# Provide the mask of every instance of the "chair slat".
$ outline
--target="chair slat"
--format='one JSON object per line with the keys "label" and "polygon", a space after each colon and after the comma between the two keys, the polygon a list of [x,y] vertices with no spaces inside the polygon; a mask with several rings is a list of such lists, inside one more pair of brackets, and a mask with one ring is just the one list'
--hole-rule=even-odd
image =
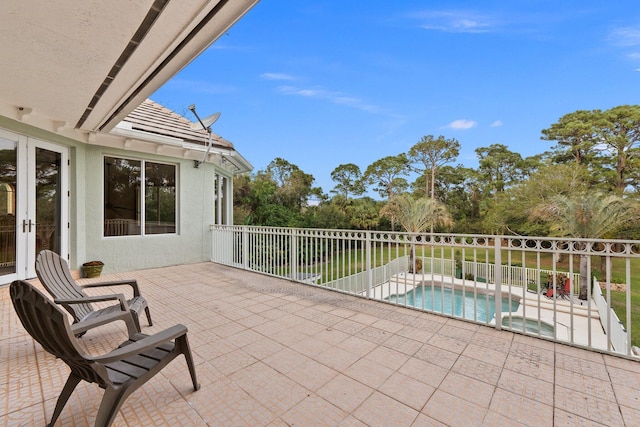
{"label": "chair slat", "polygon": [[147,373],[150,369],[144,369],[134,365],[127,362],[127,360],[121,360],[123,361],[112,362],[105,365],[110,369],[129,376],[136,379]]}

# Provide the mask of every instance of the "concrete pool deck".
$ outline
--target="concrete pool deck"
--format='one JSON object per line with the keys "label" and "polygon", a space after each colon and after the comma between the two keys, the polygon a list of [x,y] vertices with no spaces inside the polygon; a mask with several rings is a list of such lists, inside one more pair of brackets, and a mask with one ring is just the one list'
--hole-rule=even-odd
{"label": "concrete pool deck", "polygon": [[[201,263],[106,275],[98,279],[81,279],[86,282],[135,278],[150,305],[155,326],[142,325],[145,333],[158,332],[179,322],[187,325],[201,389],[193,393],[183,358],[178,358],[125,401],[113,425],[118,427],[149,426],[195,427],[218,426],[284,427],[289,426],[462,426],[629,426],[640,426],[640,362],[419,311],[211,263]],[[0,426],[41,426],[50,417],[69,370],[66,365],[50,356],[26,334],[13,311],[7,285],[0,287],[0,381]],[[72,395],[56,426],[92,426],[102,392],[95,384],[82,383]],[[104,353],[123,340],[122,327],[114,324],[92,331],[80,340],[93,351]]]}

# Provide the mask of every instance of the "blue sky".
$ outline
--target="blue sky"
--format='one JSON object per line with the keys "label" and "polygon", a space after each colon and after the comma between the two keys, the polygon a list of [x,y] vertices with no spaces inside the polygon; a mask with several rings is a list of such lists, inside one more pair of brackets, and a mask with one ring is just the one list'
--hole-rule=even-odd
{"label": "blue sky", "polygon": [[212,130],[233,142],[237,150],[254,165],[255,171],[262,170],[276,157],[282,157],[316,178],[314,184],[328,193],[334,186],[329,173],[340,164],[355,163],[364,171],[368,165],[383,157],[406,152],[425,135],[458,139],[462,147],[457,163],[477,167],[476,148],[498,143],[526,157],[550,149],[551,143],[540,140],[541,132],[565,114],[582,109],[603,109],[640,102],[640,3],[636,1],[490,1],[262,0],[222,37],[150,98],[195,121],[187,107],[195,102],[200,117],[222,112]]}

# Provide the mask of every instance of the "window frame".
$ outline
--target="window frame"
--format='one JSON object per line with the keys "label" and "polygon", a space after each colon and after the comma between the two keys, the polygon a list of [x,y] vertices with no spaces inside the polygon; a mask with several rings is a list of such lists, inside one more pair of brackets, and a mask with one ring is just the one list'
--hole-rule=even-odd
{"label": "window frame", "polygon": [[[151,160],[144,158],[117,155],[103,154],[102,159],[102,207],[101,211],[102,221],[102,238],[128,238],[156,236],[171,236],[180,234],[179,199],[179,186],[180,164],[167,161]],[[105,191],[106,185],[105,181],[106,171],[106,158],[118,160],[125,160],[140,163],[140,187],[136,199],[137,204],[136,208],[139,213],[139,222],[140,232],[136,234],[108,235],[105,234],[105,216],[106,196]],[[147,191],[146,174],[146,167],[148,163],[170,166],[174,166],[175,200],[175,231],[171,232],[157,233],[146,233],[146,195]]]}

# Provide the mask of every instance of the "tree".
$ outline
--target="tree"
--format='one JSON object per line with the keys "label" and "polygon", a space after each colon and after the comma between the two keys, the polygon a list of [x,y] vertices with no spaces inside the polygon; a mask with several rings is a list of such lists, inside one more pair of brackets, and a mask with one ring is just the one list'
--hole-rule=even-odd
{"label": "tree", "polygon": [[[394,196],[380,212],[381,216],[388,216],[392,218],[396,218],[405,231],[412,233],[420,233],[438,226],[452,226],[453,222],[446,208],[443,204],[432,198],[420,198],[416,199],[406,194]],[[415,271],[415,243],[412,242],[410,253],[410,271]]]}
{"label": "tree", "polygon": [[351,228],[365,230],[373,230],[379,225],[379,212],[380,208],[378,206],[380,203],[369,197],[363,197],[352,201],[352,203],[347,206],[347,213],[350,219],[350,224]]}
{"label": "tree", "polygon": [[[480,205],[482,194],[482,188],[480,176],[476,170],[459,165],[455,166],[444,165],[439,168],[435,181],[435,190],[436,200],[440,201],[446,205],[455,223],[453,232],[476,233],[482,232],[480,225]],[[425,191],[425,175],[419,175],[412,184],[412,195],[417,198],[429,196]]]}
{"label": "tree", "polygon": [[378,192],[383,197],[390,199],[402,189],[408,187],[408,183],[401,177],[408,175],[409,169],[409,163],[406,154],[402,153],[396,156],[388,156],[378,160],[368,166],[365,172],[364,177],[365,182],[375,186],[374,191]]}
{"label": "tree", "polygon": [[237,224],[254,225],[277,226],[287,226],[294,222],[293,217],[297,214],[276,201],[276,196],[277,185],[267,173],[259,172],[253,176],[243,176],[234,178],[234,222]]}
{"label": "tree", "polygon": [[547,129],[542,130],[541,140],[556,141],[557,145],[553,149],[555,154],[554,159],[557,162],[564,163],[571,160],[578,164],[589,164],[596,153],[595,146],[599,141],[597,123],[600,119],[602,112],[599,110],[580,110],[565,115]]}
{"label": "tree", "polygon": [[415,199],[409,195],[405,194],[401,194],[393,197],[380,211],[380,215],[385,216],[394,216],[405,231],[412,233],[421,233],[432,227],[445,226],[449,226],[453,225],[452,219],[445,205],[435,200],[428,198],[421,198]]}
{"label": "tree", "polygon": [[510,151],[505,145],[499,144],[493,144],[488,147],[480,147],[475,150],[479,159],[479,171],[481,175],[487,182],[490,187],[495,199],[499,192],[503,192],[508,186],[515,182],[520,182],[523,176],[521,169],[522,167],[522,158],[520,154]]}
{"label": "tree", "polygon": [[314,179],[312,175],[304,173],[299,167],[281,158],[276,158],[266,167],[266,173],[276,184],[276,191],[275,195],[277,202],[290,209],[296,210],[300,210],[306,206],[308,200],[311,195],[318,195],[319,190],[312,187]]}
{"label": "tree", "polygon": [[[388,156],[378,160],[367,167],[364,177],[365,182],[375,185],[374,190],[389,200],[395,195],[408,188],[408,182],[402,176],[408,175],[409,171],[409,163],[406,155],[403,153],[396,156]],[[391,217],[391,227],[393,231],[395,227],[395,222],[393,217]]]}
{"label": "tree", "polygon": [[[532,217],[548,222],[551,226],[551,231],[560,236],[569,236],[575,238],[605,238],[612,237],[617,230],[640,219],[640,211],[637,204],[615,195],[609,195],[599,192],[583,192],[573,195],[557,195],[536,207],[532,212]],[[580,255],[580,286],[579,299],[587,299],[589,282],[588,261],[588,255]]]}
{"label": "tree", "polygon": [[251,176],[236,177],[234,183],[234,222],[250,225],[281,226],[297,226],[303,222],[302,213],[308,206],[308,199],[313,196],[322,198],[321,189],[312,187],[313,176],[305,173],[296,166],[281,158],[277,158],[270,162],[265,171],[259,171]]}
{"label": "tree", "polygon": [[365,192],[364,184],[362,181],[362,174],[359,167],[351,162],[347,164],[342,164],[335,168],[331,173],[331,179],[337,184],[331,192],[344,196],[344,200],[348,200],[350,194],[357,195],[361,195]]}
{"label": "tree", "polygon": [[605,111],[602,115],[601,127],[600,132],[606,149],[613,157],[613,170],[615,170],[615,190],[618,195],[622,195],[626,187],[634,184],[630,179],[631,171],[639,167],[640,148],[637,147],[640,143],[640,105],[635,105],[631,106],[627,105],[623,105]]}
{"label": "tree", "polygon": [[469,202],[471,211],[470,216],[474,221],[478,221],[481,217],[480,210],[480,206],[482,198],[482,183],[481,174],[476,170],[468,168],[462,168],[461,171],[463,179],[462,185],[463,185],[469,195]]}
{"label": "tree", "polygon": [[233,180],[233,216],[234,224],[250,224],[250,220],[252,209],[250,202],[251,200],[252,184],[250,175],[236,175]]}
{"label": "tree", "polygon": [[[425,193],[429,194],[428,184],[430,180],[431,190],[430,194],[432,199],[435,198],[435,179],[436,171],[439,167],[456,160],[459,154],[460,146],[459,142],[454,139],[445,139],[442,135],[435,139],[432,135],[422,137],[420,141],[410,148],[409,153],[409,160],[412,164],[419,163],[423,165],[423,169],[417,169],[418,172],[424,172],[425,180]],[[427,175],[430,171],[431,179],[427,179]]]}
{"label": "tree", "polygon": [[350,220],[348,216],[340,206],[332,201],[328,202],[323,202],[316,206],[311,206],[304,211],[302,218],[301,227],[310,228],[337,229],[348,229],[350,225]]}
{"label": "tree", "polygon": [[291,175],[294,171],[300,169],[295,165],[282,158],[277,157],[269,163],[265,171],[278,187],[284,187],[287,183]]}
{"label": "tree", "polygon": [[513,186],[499,195],[498,200],[489,208],[483,219],[485,232],[500,234],[505,233],[519,235],[549,235],[549,228],[546,223],[539,221],[531,221],[530,214],[537,206],[550,200],[550,198],[559,195],[570,195],[586,191],[590,188],[587,183],[589,172],[586,167],[575,163],[568,164],[546,164],[530,176],[528,180]]}
{"label": "tree", "polygon": [[605,111],[597,110],[580,110],[563,116],[549,128],[542,131],[542,140],[557,141],[553,158],[554,162],[565,162],[572,160],[577,163],[586,165],[592,169],[592,182],[604,181],[613,188],[618,195],[622,195],[627,188],[640,186],[640,105],[621,105]]}

